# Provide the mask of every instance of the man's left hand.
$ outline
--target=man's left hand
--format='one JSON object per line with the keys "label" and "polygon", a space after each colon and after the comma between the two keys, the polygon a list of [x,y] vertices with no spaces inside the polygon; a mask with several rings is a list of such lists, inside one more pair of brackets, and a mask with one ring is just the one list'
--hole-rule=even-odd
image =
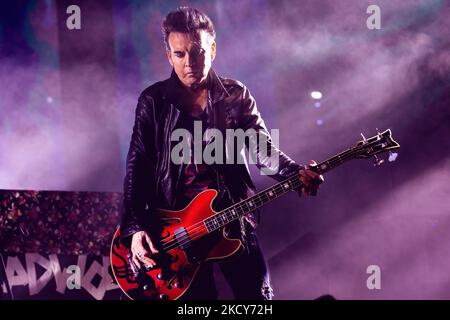
{"label": "man's left hand", "polygon": [[319,188],[320,184],[324,182],[324,177],[313,170],[317,167],[317,163],[313,160],[311,160],[308,166],[306,166],[299,171],[299,178],[302,185],[299,190],[299,196],[303,193],[307,195],[316,196],[318,188]]}

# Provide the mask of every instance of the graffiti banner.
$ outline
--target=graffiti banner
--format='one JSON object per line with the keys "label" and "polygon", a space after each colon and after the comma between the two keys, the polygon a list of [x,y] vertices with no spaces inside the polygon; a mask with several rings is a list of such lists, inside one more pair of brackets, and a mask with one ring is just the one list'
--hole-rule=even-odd
{"label": "graffiti banner", "polygon": [[0,275],[1,299],[21,300],[26,299],[79,299],[86,300],[119,299],[123,298],[121,290],[113,281],[110,271],[109,256],[71,255],[61,255],[53,254],[45,255],[37,253],[26,253],[17,255],[7,254],[1,254]]}

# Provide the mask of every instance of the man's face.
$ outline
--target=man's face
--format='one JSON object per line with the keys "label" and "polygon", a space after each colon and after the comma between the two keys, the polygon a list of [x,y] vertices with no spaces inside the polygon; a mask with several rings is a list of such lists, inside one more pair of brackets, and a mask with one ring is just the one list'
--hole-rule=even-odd
{"label": "man's face", "polygon": [[194,34],[174,32],[170,33],[168,38],[169,50],[167,51],[167,55],[169,62],[173,67],[180,81],[188,88],[194,89],[206,80],[206,78],[211,67],[211,64],[215,57],[216,50],[216,46],[215,42],[207,32],[202,30]]}

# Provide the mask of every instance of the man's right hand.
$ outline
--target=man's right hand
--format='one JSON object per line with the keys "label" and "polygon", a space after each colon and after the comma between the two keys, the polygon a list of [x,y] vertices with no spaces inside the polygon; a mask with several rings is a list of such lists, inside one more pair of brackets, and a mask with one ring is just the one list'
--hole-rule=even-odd
{"label": "man's right hand", "polygon": [[[139,231],[134,233],[132,237],[131,247],[132,257],[132,261],[136,264],[139,269],[142,263],[152,268],[156,265],[156,262],[151,258],[152,254],[158,253],[158,251],[154,245],[149,235],[144,231]],[[149,247],[150,251],[147,249]]]}

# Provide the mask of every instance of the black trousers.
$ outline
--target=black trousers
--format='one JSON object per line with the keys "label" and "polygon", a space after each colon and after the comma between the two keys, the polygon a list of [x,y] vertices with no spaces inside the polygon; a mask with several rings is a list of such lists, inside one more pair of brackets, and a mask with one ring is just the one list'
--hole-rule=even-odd
{"label": "black trousers", "polygon": [[[256,233],[252,232],[247,234],[247,248],[228,261],[219,263],[220,268],[224,276],[231,288],[235,299],[242,300],[271,300],[273,295],[271,286],[268,268],[257,238]],[[205,263],[198,271],[196,277],[188,290],[181,298],[181,300],[217,300],[218,294],[214,279],[213,268],[213,263]]]}

